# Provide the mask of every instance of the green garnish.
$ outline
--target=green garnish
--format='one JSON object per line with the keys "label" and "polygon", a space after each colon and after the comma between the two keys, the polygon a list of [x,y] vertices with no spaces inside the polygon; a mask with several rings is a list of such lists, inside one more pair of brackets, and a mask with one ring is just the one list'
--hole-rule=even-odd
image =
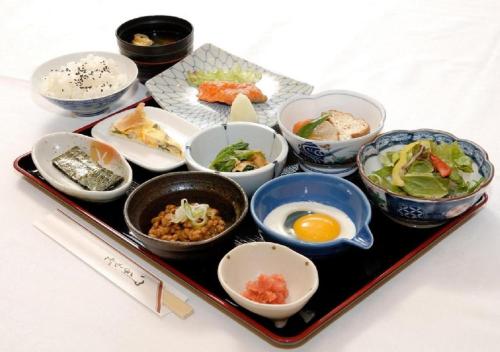
{"label": "green garnish", "polygon": [[234,168],[236,163],[238,160],[235,156],[235,150],[245,150],[248,148],[249,144],[242,141],[238,142],[230,145],[220,151],[216,156],[214,160],[210,163],[209,168],[219,171],[226,172],[230,172]]}
{"label": "green garnish", "polygon": [[262,77],[262,73],[254,70],[244,70],[238,65],[234,65],[230,70],[219,69],[212,71],[199,71],[189,72],[187,75],[187,82],[192,86],[198,87],[202,83],[208,81],[225,81],[241,83],[255,83],[259,81]]}
{"label": "green garnish", "polygon": [[301,127],[297,133],[300,137],[305,138],[309,138],[313,132],[315,128],[328,119],[329,115],[328,113],[323,113],[320,117],[308,123]]}
{"label": "green garnish", "polygon": [[209,168],[215,170],[223,172],[233,172],[249,171],[263,166],[268,163],[263,153],[259,150],[248,150],[249,144],[243,141],[237,141],[239,142],[229,145],[221,150],[216,156],[214,160],[210,163]]}
{"label": "green garnish", "polygon": [[205,225],[207,221],[207,213],[209,206],[208,204],[189,203],[187,199],[183,198],[181,201],[181,205],[177,208],[171,221],[175,223],[180,223],[190,221],[194,227],[200,227]]}

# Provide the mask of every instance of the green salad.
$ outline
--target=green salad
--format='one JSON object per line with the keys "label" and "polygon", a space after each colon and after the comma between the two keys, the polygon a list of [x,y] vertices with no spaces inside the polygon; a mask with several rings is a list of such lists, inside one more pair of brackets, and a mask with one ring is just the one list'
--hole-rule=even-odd
{"label": "green salad", "polygon": [[476,190],[483,181],[482,176],[479,180],[470,181],[466,175],[473,173],[473,160],[465,154],[457,142],[449,143],[438,143],[428,140],[420,140],[407,145],[398,151],[388,151],[379,155],[379,159],[383,167],[367,176],[371,181],[387,190],[399,194],[412,196],[425,199],[440,199],[446,197],[462,196],[470,194]]}
{"label": "green salad", "polygon": [[252,70],[244,70],[238,65],[234,65],[231,69],[227,70],[221,69],[217,69],[213,71],[199,71],[189,72],[187,75],[187,82],[192,86],[198,87],[202,83],[208,81],[224,81],[242,83],[255,83],[259,81],[262,77],[262,73]]}
{"label": "green salad", "polygon": [[233,144],[231,144],[219,151],[214,160],[210,163],[209,168],[215,170],[223,172],[241,172],[255,170],[268,164],[265,156],[262,151],[249,149],[249,144],[241,140]]}

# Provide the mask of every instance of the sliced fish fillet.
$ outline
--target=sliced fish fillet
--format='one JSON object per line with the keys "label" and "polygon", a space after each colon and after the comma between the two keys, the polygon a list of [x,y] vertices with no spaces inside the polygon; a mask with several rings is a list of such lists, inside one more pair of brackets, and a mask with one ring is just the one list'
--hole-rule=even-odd
{"label": "sliced fish fillet", "polygon": [[252,103],[262,103],[267,101],[267,97],[262,92],[255,84],[220,81],[208,81],[201,83],[198,87],[199,90],[197,99],[208,102],[217,102],[231,105],[236,97],[240,93],[246,95]]}

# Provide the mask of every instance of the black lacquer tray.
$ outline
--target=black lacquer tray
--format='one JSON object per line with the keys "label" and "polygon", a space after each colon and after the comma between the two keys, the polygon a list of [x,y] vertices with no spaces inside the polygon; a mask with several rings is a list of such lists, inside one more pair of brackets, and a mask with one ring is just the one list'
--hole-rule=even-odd
{"label": "black lacquer tray", "polygon": [[[189,261],[167,261],[151,253],[129,234],[122,213],[126,197],[104,204],[86,202],[65,195],[55,189],[44,180],[33,163],[30,152],[15,159],[14,167],[31,181],[84,218],[100,226],[109,235],[118,240],[150,263],[189,288],[226,313],[244,324],[273,344],[290,346],[301,344],[355,303],[423,253],[465,221],[487,202],[487,195],[483,196],[477,204],[460,216],[439,227],[428,229],[413,229],[396,224],[385,216],[373,206],[370,227],[374,236],[374,246],[368,250],[354,248],[345,250],[327,258],[314,261],[319,271],[319,289],[301,312],[290,318],[285,326],[281,328],[276,327],[272,321],[256,315],[240,307],[230,299],[218,282],[216,269],[223,253],[203,260],[203,265]],[[249,214],[238,230],[232,245],[245,242],[262,240]],[[157,175],[132,163],[135,186]],[[299,172],[296,158],[290,153],[284,173]],[[98,121],[75,131],[90,136],[90,130]],[[365,190],[357,173],[347,178]],[[154,100],[150,97],[143,100],[147,105],[157,106]],[[173,171],[185,170],[183,167]],[[135,107],[138,103],[127,108]]]}

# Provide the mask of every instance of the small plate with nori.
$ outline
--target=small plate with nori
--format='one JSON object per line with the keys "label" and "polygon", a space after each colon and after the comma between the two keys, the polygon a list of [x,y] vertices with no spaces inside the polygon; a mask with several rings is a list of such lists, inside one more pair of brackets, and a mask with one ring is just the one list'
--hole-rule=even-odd
{"label": "small plate with nori", "polygon": [[122,196],[130,186],[132,179],[132,170],[129,164],[119,152],[110,145],[80,134],[62,132],[47,135],[41,138],[34,146],[32,152],[34,162],[43,177],[55,188],[71,196],[93,202],[107,202]]}

